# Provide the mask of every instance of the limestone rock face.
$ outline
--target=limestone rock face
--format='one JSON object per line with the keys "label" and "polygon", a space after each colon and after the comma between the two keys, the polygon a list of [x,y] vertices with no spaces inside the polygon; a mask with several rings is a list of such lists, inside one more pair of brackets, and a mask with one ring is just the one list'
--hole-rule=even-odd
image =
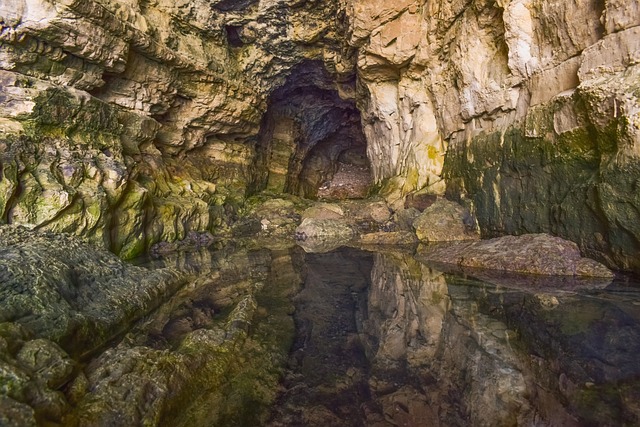
{"label": "limestone rock face", "polygon": [[84,0],[66,2],[13,0],[0,4],[0,152],[1,157],[0,200],[1,221],[61,232],[73,232],[103,243],[123,257],[136,256],[156,242],[182,239],[191,231],[223,231],[234,218],[252,180],[256,138],[270,93],[283,83],[293,66],[305,60],[320,60],[334,75],[353,74],[353,67],[342,65],[341,40],[336,37],[342,18],[335,2],[301,6],[286,1],[227,3],[161,1],[150,4],[136,1]]}
{"label": "limestone rock face", "polygon": [[350,43],[358,48],[358,99],[375,180],[382,183],[385,196],[392,201],[417,188],[435,195],[446,191],[449,198],[471,200],[484,237],[531,232],[550,232],[577,242],[583,252],[620,268],[638,270],[639,202],[631,183],[638,178],[639,115],[638,82],[639,1],[581,1],[570,3],[533,0],[430,2],[424,1],[374,2],[346,1],[350,25]]}
{"label": "limestone rock face", "polygon": [[191,231],[225,232],[237,218],[246,195],[264,189],[314,197],[338,170],[344,151],[366,152],[372,181],[395,210],[403,206],[405,195],[415,192],[469,201],[484,237],[529,232],[552,233],[577,242],[583,252],[623,269],[639,270],[640,231],[635,183],[640,173],[640,102],[638,98],[640,5],[638,1],[467,0],[444,2],[420,0],[252,1],[235,2],[104,0],[43,1],[9,0],[0,4],[0,149],[2,168],[0,184],[0,221],[56,231],[67,231],[89,237],[125,257],[135,256],[159,241],[181,240]]}

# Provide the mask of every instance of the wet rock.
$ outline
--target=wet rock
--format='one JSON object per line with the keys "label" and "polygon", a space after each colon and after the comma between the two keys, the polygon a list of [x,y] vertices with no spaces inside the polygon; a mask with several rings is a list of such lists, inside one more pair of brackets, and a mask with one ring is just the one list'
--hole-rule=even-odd
{"label": "wet rock", "polygon": [[16,361],[23,367],[30,372],[37,373],[38,378],[44,381],[50,389],[57,389],[70,380],[75,364],[63,350],[59,346],[48,340],[41,339],[37,339],[26,342],[22,347],[16,356]]}
{"label": "wet rock", "polygon": [[329,219],[333,220],[340,219],[344,217],[344,211],[341,206],[337,204],[323,203],[316,203],[311,207],[305,210],[302,214],[302,219],[310,218],[322,220]]}
{"label": "wet rock", "polygon": [[36,421],[35,414],[32,408],[26,404],[20,403],[0,393],[0,424],[9,427],[34,427],[38,425]]}
{"label": "wet rock", "polygon": [[405,199],[404,209],[414,208],[421,212],[435,203],[438,199],[437,195],[421,193],[410,193]]}
{"label": "wet rock", "polygon": [[419,216],[421,212],[415,208],[409,208],[407,209],[401,209],[395,212],[392,219],[399,229],[405,231],[409,231],[414,232],[413,223],[415,219]]}
{"label": "wet rock", "polygon": [[354,229],[350,225],[344,221],[327,219],[319,219],[307,218],[296,228],[295,235],[299,244],[308,249],[313,249],[314,247],[323,248],[323,251],[330,247],[337,247],[350,241],[355,235]]}
{"label": "wet rock", "polygon": [[149,253],[153,256],[157,257],[177,251],[193,251],[209,247],[220,239],[216,238],[209,232],[200,233],[193,231],[189,231],[185,239],[173,242],[160,242],[153,245],[150,249]]}
{"label": "wet rock", "polygon": [[250,200],[247,212],[233,229],[232,233],[236,235],[245,237],[252,236],[259,238],[267,238],[271,239],[275,238],[284,239],[291,238],[294,234],[295,230],[300,224],[303,211],[310,206],[310,202],[294,196],[272,197],[268,197],[263,195]]}
{"label": "wet rock", "polygon": [[440,199],[424,210],[413,222],[413,227],[419,240],[425,242],[451,241],[466,240],[475,240],[479,239],[479,235],[475,227],[475,223],[469,211],[459,204],[444,199]]}
{"label": "wet rock", "polygon": [[[290,343],[288,336],[293,326],[287,302],[279,299],[268,314],[258,308],[257,295],[262,292],[291,292],[290,286],[299,280],[293,270],[290,257],[281,256],[270,288],[265,290],[264,281],[269,274],[271,258],[268,251],[228,251],[199,259],[200,278],[182,289],[149,317],[132,328],[122,341],[93,358],[85,370],[86,376],[81,375],[70,385],[68,394],[73,396],[74,407],[64,418],[65,424],[95,424],[160,425],[171,423],[182,425],[257,425],[274,397],[282,364]],[[163,260],[153,260],[154,264],[175,262],[179,258],[198,258],[198,252],[173,253]],[[219,307],[220,313],[206,309],[212,306]],[[265,325],[260,325],[263,316],[269,320]],[[197,262],[182,260],[184,266]],[[278,326],[278,333],[273,330],[274,321]],[[250,401],[251,411],[246,410]]]}
{"label": "wet rock", "polygon": [[[186,282],[186,277],[168,269],[153,271],[125,264],[113,254],[71,236],[30,231],[20,227],[2,226],[0,230],[0,249],[3,259],[0,269],[0,321],[15,322],[35,337],[51,340],[70,354],[76,356],[97,348],[119,333],[130,323],[158,306],[166,294],[172,294]],[[48,357],[58,358],[56,348],[39,340],[26,347],[22,355],[28,365],[41,366]],[[54,384],[65,380],[68,367],[64,359],[58,359],[60,366],[51,367],[50,379]],[[42,349],[37,349],[38,343],[44,345]]]}
{"label": "wet rock", "polygon": [[415,233],[407,231],[393,231],[389,232],[380,232],[363,234],[358,236],[357,242],[364,245],[410,245],[418,243]]}
{"label": "wet rock", "polygon": [[356,222],[372,222],[377,224],[381,224],[387,222],[391,218],[392,212],[389,206],[385,201],[372,199],[364,201],[345,201],[342,204],[349,218]]}
{"label": "wet rock", "polygon": [[454,243],[447,245],[424,246],[420,248],[420,254],[423,259],[458,265],[462,267],[474,267],[531,274],[550,275],[585,276],[612,278],[613,274],[607,267],[593,260],[582,257],[576,244],[563,239],[545,234],[531,234],[519,236],[508,236],[475,242]]}

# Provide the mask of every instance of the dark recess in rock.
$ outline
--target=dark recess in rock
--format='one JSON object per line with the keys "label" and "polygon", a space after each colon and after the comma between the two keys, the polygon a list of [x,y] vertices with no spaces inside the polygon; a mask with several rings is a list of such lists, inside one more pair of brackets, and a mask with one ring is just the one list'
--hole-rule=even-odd
{"label": "dark recess in rock", "polygon": [[242,26],[226,25],[225,30],[229,46],[234,48],[243,47],[244,43],[241,37]]}
{"label": "dark recess in rock", "polygon": [[267,111],[263,119],[257,150],[257,163],[254,185],[255,192],[265,189],[287,192],[309,198],[317,198],[319,189],[327,190],[339,171],[347,171],[335,186],[342,188],[331,193],[329,198],[343,198],[364,197],[371,182],[368,160],[366,156],[366,141],[362,131],[360,113],[353,100],[340,98],[335,81],[320,61],[306,61],[293,69],[286,82],[271,95]]}

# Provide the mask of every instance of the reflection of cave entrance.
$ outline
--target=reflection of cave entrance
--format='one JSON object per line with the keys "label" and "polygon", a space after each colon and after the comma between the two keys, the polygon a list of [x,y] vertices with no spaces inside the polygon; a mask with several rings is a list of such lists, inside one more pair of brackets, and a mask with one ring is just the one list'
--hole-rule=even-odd
{"label": "reflection of cave entrance", "polygon": [[366,142],[361,126],[360,115],[353,100],[344,100],[338,94],[335,84],[320,62],[308,61],[296,67],[283,86],[276,90],[271,96],[267,112],[263,120],[258,146],[258,159],[256,183],[256,190],[265,189],[278,192],[282,191],[310,198],[344,199],[365,197],[371,183],[369,163],[366,154]]}

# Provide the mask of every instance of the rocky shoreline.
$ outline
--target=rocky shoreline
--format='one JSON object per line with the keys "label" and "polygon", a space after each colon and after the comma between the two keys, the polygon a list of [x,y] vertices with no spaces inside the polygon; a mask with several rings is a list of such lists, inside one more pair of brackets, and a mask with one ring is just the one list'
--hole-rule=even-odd
{"label": "rocky shoreline", "polygon": [[[219,399],[235,376],[243,376],[243,369],[255,369],[269,391],[261,405],[269,406],[278,381],[281,359],[286,357],[293,330],[285,295],[279,312],[270,314],[279,323],[279,333],[259,332],[256,299],[269,275],[272,256],[267,252],[239,250],[229,247],[218,253],[204,250],[168,255],[151,269],[125,263],[106,251],[72,236],[37,232],[15,227],[0,227],[0,251],[3,261],[0,265],[0,362],[1,366],[0,423],[7,426],[52,425],[155,425],[170,418],[178,425],[191,425],[186,416],[199,425],[235,415],[235,406],[251,396],[240,396],[238,401],[225,401],[216,412],[197,413],[186,409],[206,390],[209,400]],[[290,278],[279,288],[268,292],[289,292],[296,280]],[[245,364],[237,364],[238,358],[250,349],[252,355]],[[239,386],[233,393],[251,393],[253,385],[244,390]],[[255,330],[249,337],[249,325]]]}

